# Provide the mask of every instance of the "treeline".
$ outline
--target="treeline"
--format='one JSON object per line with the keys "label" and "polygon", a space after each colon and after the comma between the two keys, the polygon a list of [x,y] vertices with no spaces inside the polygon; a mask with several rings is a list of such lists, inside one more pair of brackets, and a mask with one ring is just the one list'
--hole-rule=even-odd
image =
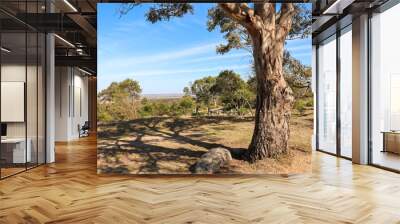
{"label": "treeline", "polygon": [[[132,120],[141,117],[164,116],[198,116],[209,115],[252,116],[255,106],[257,87],[257,81],[253,76],[247,80],[243,80],[240,75],[230,70],[226,70],[221,72],[216,76],[209,76],[196,80],[183,89],[184,96],[179,99],[153,99],[141,98],[140,95],[142,90],[138,82],[134,80],[128,79],[121,82],[113,82],[105,89],[98,94],[98,117],[100,121]],[[313,107],[313,98],[311,90],[311,68],[302,64],[287,53],[284,57],[284,71],[285,77],[292,89],[296,100],[293,108],[302,115],[308,108]]]}
{"label": "treeline", "polygon": [[121,82],[113,82],[110,86],[103,90],[98,95],[98,116],[100,121],[126,120],[130,120],[142,117],[163,116],[187,116],[220,115],[225,114],[242,116],[251,114],[255,103],[255,90],[250,83],[243,80],[240,75],[232,71],[222,71],[218,76],[214,77],[210,76],[196,80],[183,90],[184,96],[179,99],[153,99],[141,98],[140,95],[142,90],[138,82],[134,80],[128,79]]}

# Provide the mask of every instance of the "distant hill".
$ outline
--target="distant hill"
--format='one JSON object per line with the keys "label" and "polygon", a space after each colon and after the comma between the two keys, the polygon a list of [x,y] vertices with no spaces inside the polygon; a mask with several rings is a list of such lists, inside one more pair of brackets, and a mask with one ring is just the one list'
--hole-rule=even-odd
{"label": "distant hill", "polygon": [[141,98],[154,99],[176,99],[180,98],[185,94],[177,93],[172,93],[170,94],[143,94],[142,93]]}

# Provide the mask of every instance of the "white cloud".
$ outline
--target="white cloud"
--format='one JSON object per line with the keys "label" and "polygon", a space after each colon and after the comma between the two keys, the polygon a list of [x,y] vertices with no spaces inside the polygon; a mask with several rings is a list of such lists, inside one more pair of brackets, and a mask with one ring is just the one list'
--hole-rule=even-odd
{"label": "white cloud", "polygon": [[115,58],[113,58],[104,62],[101,66],[113,68],[118,67],[118,68],[131,67],[135,65],[144,64],[152,65],[153,64],[158,64],[158,63],[171,61],[179,59],[211,52],[215,50],[217,43],[208,43],[188,48],[182,49],[175,51],[167,52],[169,51],[156,54],[141,56]]}
{"label": "white cloud", "polygon": [[308,56],[311,57],[312,53],[313,52],[306,52],[304,53],[295,53],[290,56],[292,56],[296,58],[297,57],[304,57]]}
{"label": "white cloud", "polygon": [[241,52],[243,53],[238,53],[222,55],[209,56],[205,57],[199,57],[191,59],[186,60],[181,63],[183,64],[187,64],[191,63],[204,62],[220,60],[233,59],[238,58],[242,58],[244,59],[252,57],[250,53],[246,52]]}
{"label": "white cloud", "polygon": [[246,69],[250,68],[251,64],[244,64],[240,65],[231,65],[211,67],[193,69],[195,68],[181,69],[170,69],[166,70],[162,69],[148,69],[135,71],[133,74],[129,75],[123,74],[111,76],[113,77],[124,76],[128,77],[149,76],[168,75],[189,74],[187,73],[192,74],[206,72],[212,72],[224,70],[231,70]]}
{"label": "white cloud", "polygon": [[307,50],[311,51],[312,48],[310,44],[303,44],[301,45],[291,46],[284,48],[287,50],[292,52],[293,51],[298,51]]}
{"label": "white cloud", "polygon": [[228,65],[212,67],[199,68],[175,69],[150,69],[152,68],[141,70],[135,71],[130,74],[124,73],[109,75],[101,75],[103,74],[102,70],[98,75],[99,79],[99,91],[107,86],[113,81],[120,81],[126,78],[133,78],[155,76],[166,76],[163,78],[167,78],[169,74],[174,76],[179,75],[200,75],[198,74],[207,75],[215,75],[219,72],[223,70],[235,70],[250,69],[252,65],[248,64],[243,64],[239,65]]}

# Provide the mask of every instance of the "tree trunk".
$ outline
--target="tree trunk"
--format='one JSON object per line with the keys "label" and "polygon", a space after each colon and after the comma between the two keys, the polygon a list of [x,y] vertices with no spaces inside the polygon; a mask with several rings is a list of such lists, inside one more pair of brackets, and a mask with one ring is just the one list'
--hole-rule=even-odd
{"label": "tree trunk", "polygon": [[253,52],[257,81],[257,92],[255,116],[255,126],[253,136],[247,153],[248,161],[253,162],[266,158],[275,157],[280,154],[288,152],[289,129],[289,125],[294,98],[291,89],[287,84],[283,76],[283,71],[282,64],[284,43],[275,40],[268,30],[265,29],[252,36],[253,44]]}

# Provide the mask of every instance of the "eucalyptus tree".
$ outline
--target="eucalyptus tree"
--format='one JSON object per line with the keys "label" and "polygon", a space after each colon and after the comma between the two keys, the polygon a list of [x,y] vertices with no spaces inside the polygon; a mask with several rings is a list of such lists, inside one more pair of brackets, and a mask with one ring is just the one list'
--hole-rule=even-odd
{"label": "eucalyptus tree", "polygon": [[[304,4],[286,3],[274,3],[266,1],[253,3],[219,3],[209,10],[208,17],[208,26],[209,32],[219,27],[227,43],[217,46],[217,52],[226,53],[233,49],[247,49],[253,56],[257,85],[257,91],[254,133],[246,157],[251,162],[288,152],[288,141],[290,132],[289,125],[294,98],[292,92],[283,75],[283,59],[284,47],[287,39],[300,38],[308,36],[311,30],[311,11]],[[174,17],[182,17],[186,14],[195,12],[192,3],[162,3],[152,5],[146,15],[147,20],[153,23],[165,20],[169,20]],[[122,14],[127,13],[139,3],[125,4],[121,9]]]}
{"label": "eucalyptus tree", "polygon": [[213,102],[215,105],[216,96],[213,90],[213,88],[216,82],[216,78],[211,76],[208,76],[203,78],[193,81],[195,82],[191,84],[190,89],[192,94],[195,95],[196,103],[196,114],[198,114],[199,106],[202,104],[206,106],[207,108],[208,114],[210,114],[210,109]]}
{"label": "eucalyptus tree", "polygon": [[213,86],[212,90],[215,94],[219,96],[221,101],[227,110],[234,109],[240,116],[242,110],[248,108],[251,112],[252,106],[252,101],[254,101],[254,94],[251,90],[249,85],[240,77],[240,75],[230,70],[225,70],[220,72],[216,79],[215,85]]}

